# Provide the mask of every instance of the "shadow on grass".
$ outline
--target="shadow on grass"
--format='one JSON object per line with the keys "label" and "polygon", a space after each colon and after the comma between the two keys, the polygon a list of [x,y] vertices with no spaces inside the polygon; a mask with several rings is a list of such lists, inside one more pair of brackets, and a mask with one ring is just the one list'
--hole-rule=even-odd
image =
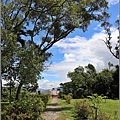
{"label": "shadow on grass", "polygon": [[57,103],[49,103],[51,104],[47,104],[47,106],[57,106],[59,104]]}
{"label": "shadow on grass", "polygon": [[49,111],[58,112],[66,110],[71,110],[73,108],[71,107],[60,107],[54,108],[48,107],[50,108],[46,108],[45,111]]}

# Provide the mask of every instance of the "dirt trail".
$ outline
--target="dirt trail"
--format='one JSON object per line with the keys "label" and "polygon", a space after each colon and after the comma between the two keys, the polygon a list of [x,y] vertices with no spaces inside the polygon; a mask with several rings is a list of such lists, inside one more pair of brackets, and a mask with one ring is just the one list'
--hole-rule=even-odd
{"label": "dirt trail", "polygon": [[59,116],[60,111],[61,107],[60,106],[56,106],[58,105],[58,100],[57,102],[58,99],[57,98],[53,98],[51,102],[47,107],[44,113],[41,114],[43,115],[41,115],[43,119],[48,120],[57,120],[57,119]]}

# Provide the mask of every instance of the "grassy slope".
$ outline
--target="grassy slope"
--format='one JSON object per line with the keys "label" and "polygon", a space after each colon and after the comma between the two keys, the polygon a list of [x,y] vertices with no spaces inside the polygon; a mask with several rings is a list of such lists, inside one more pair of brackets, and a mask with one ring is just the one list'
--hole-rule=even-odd
{"label": "grassy slope", "polygon": [[[66,120],[67,117],[69,120],[74,120],[74,103],[78,100],[74,99],[74,101],[72,98],[71,104],[67,104],[65,101],[66,100],[63,100],[59,99],[59,105],[63,107],[62,111],[61,112],[60,117],[56,120]],[[108,115],[106,116],[112,116],[110,120],[117,120],[117,119],[113,117],[115,113],[116,110],[117,114],[118,117],[118,107],[119,101],[117,100],[113,100],[107,99],[105,103],[104,101],[101,106],[101,111],[105,113],[106,114]]]}

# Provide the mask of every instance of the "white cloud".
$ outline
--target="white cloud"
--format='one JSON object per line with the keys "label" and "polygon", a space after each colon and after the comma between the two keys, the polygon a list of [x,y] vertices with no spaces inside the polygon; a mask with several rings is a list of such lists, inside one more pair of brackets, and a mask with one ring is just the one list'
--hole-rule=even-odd
{"label": "white cloud", "polygon": [[[71,79],[67,78],[67,74],[69,71],[73,71],[74,69],[80,65],[81,66],[85,66],[89,63],[93,64],[97,70],[98,71],[102,70],[103,68],[107,68],[108,66],[108,62],[110,62],[116,65],[117,63],[118,65],[118,60],[115,58],[113,56],[109,51],[106,46],[104,42],[101,40],[99,39],[105,39],[106,36],[103,31],[99,33],[95,33],[88,41],[87,39],[83,37],[77,36],[73,38],[67,38],[62,40],[58,42],[54,45],[54,48],[60,49],[61,54],[64,54],[64,60],[58,63],[54,63],[49,67],[48,71],[52,71],[57,78],[57,81],[53,83],[51,82],[45,83],[46,87],[52,85],[52,86],[56,86],[60,84],[62,82],[66,82],[71,81],[69,80]],[[112,32],[112,43],[114,44],[116,43],[116,39],[118,34],[118,31],[115,29],[113,29]],[[44,85],[43,83],[42,87]]]}
{"label": "white cloud", "polygon": [[110,3],[109,4],[113,5],[118,3],[120,1],[118,0],[106,0]]}
{"label": "white cloud", "polygon": [[93,29],[100,32],[101,31],[105,28],[101,27],[101,24],[99,24]]}
{"label": "white cloud", "polygon": [[49,89],[59,87],[59,83],[60,85],[59,81],[51,82],[53,81],[45,80],[39,80],[38,82],[39,88],[45,89]]}

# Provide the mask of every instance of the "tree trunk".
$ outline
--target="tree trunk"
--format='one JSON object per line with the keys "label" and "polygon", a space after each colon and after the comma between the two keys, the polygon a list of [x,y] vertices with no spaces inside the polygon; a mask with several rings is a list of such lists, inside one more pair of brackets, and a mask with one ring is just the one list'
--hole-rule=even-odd
{"label": "tree trunk", "polygon": [[2,95],[2,78],[1,81],[0,85],[1,83],[1,97]]}
{"label": "tree trunk", "polygon": [[11,103],[11,79],[10,81],[10,89],[9,87],[10,91],[10,98],[9,102]]}
{"label": "tree trunk", "polygon": [[20,83],[17,90],[16,95],[16,96],[15,100],[19,100],[19,96],[21,89],[21,88],[23,84],[21,83]]}

